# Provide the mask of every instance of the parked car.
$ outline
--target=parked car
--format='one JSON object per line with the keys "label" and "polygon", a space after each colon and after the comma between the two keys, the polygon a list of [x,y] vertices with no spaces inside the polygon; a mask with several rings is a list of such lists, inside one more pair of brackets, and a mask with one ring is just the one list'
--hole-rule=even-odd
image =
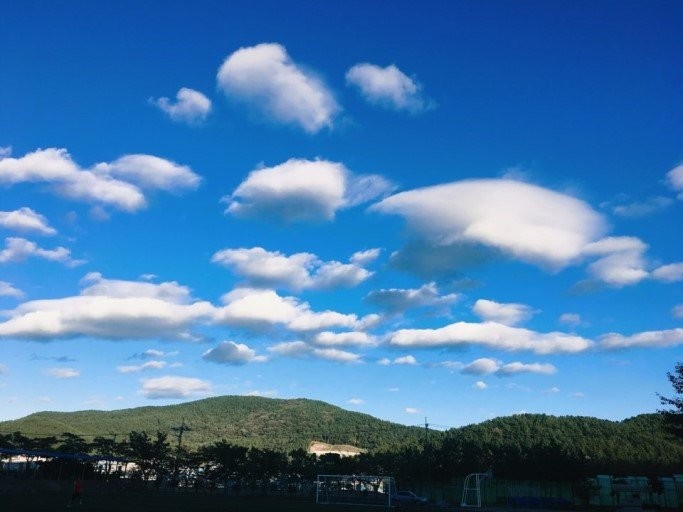
{"label": "parked car", "polygon": [[393,497],[392,501],[393,501],[398,505],[427,505],[427,498],[418,496],[411,491],[398,491]]}

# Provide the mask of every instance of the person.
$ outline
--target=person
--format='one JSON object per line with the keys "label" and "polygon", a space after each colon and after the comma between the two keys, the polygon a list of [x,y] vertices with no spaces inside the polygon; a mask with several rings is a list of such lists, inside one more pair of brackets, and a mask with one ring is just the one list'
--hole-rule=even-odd
{"label": "person", "polygon": [[74,482],[73,492],[71,498],[71,500],[68,506],[69,508],[73,504],[78,500],[80,506],[82,503],[83,487],[83,483],[81,479],[77,478]]}

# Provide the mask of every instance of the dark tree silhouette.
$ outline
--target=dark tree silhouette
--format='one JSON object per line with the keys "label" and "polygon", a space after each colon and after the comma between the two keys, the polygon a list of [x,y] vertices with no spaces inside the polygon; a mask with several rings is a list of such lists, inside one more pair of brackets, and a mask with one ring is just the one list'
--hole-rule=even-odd
{"label": "dark tree silhouette", "polygon": [[666,409],[658,411],[663,415],[668,430],[678,437],[683,438],[683,362],[676,363],[675,373],[667,372],[667,376],[673,387],[677,396],[672,398],[668,398],[658,394],[658,396],[662,405],[673,407],[670,409]]}

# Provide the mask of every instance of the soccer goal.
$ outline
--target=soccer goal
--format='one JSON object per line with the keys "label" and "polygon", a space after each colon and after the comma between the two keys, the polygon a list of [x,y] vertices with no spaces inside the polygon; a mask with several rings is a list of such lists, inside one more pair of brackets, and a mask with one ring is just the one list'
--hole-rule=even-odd
{"label": "soccer goal", "polygon": [[387,476],[341,475],[318,475],[316,482],[316,504],[338,504],[383,507],[391,507],[396,493],[394,478]]}

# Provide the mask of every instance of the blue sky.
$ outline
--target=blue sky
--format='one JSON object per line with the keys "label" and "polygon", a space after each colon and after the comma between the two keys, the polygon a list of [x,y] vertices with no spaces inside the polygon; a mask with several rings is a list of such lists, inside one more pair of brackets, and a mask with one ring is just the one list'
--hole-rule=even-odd
{"label": "blue sky", "polygon": [[0,420],[45,410],[115,409],[172,403],[225,394],[317,399],[400,423],[457,426],[520,412],[594,416],[617,420],[658,409],[657,393],[672,394],[666,375],[683,356],[683,127],[683,40],[680,36],[680,2],[383,2],[16,2],[3,8],[0,31]]}

